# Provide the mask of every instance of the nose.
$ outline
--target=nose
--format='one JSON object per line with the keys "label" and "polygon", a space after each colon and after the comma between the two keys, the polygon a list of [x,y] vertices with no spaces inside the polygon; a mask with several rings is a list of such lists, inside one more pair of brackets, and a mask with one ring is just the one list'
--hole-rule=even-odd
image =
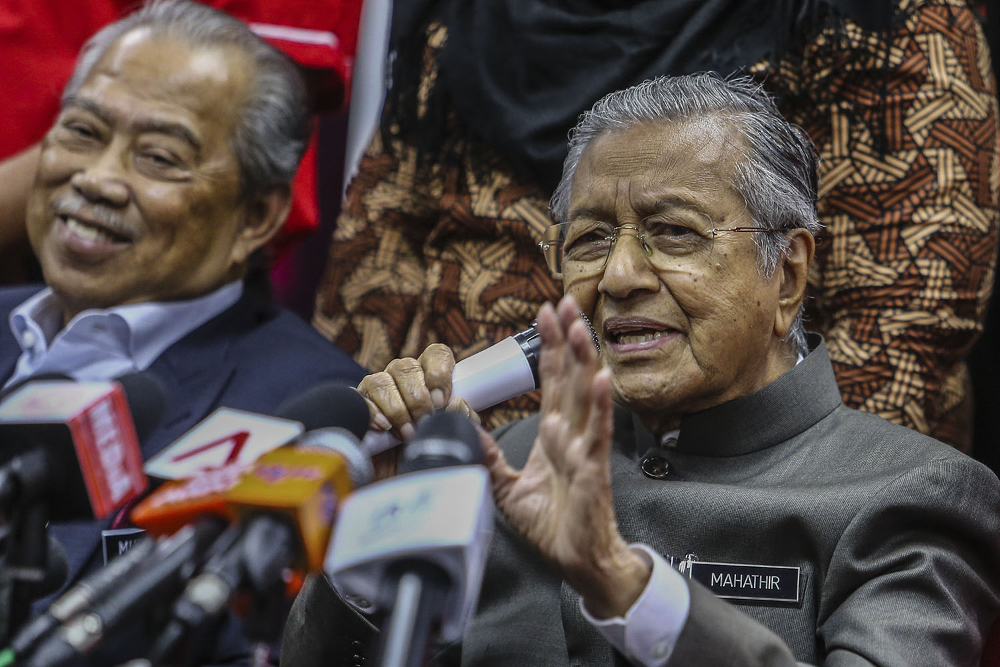
{"label": "nose", "polygon": [[630,226],[618,228],[616,238],[610,250],[598,290],[603,293],[615,298],[625,298],[634,291],[643,290],[656,292],[659,288],[660,281],[649,260],[642,242],[637,236],[637,230]]}
{"label": "nose", "polygon": [[130,189],[126,182],[126,169],[122,162],[123,158],[112,143],[92,162],[77,170],[71,178],[70,183],[74,190],[90,202],[120,208],[128,204],[130,197]]}

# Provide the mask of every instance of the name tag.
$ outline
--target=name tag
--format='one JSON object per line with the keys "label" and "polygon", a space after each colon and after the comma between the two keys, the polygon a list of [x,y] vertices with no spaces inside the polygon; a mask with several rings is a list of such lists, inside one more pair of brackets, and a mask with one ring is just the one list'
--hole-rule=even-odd
{"label": "name tag", "polygon": [[687,565],[687,576],[708,588],[718,597],[727,599],[795,603],[800,601],[799,585],[800,579],[800,567],[720,563],[690,561]]}
{"label": "name tag", "polygon": [[119,529],[114,529],[102,530],[102,541],[104,560],[104,565],[107,565],[110,561],[126,553],[131,546],[140,539],[144,539],[146,531],[139,528],[123,528]]}

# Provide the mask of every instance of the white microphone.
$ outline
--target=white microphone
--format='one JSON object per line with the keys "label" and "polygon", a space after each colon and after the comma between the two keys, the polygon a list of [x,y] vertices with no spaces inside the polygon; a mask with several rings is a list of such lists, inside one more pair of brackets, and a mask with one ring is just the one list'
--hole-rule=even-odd
{"label": "white microphone", "polygon": [[[477,412],[538,388],[538,364],[541,346],[541,338],[533,323],[528,329],[506,338],[486,349],[458,362],[453,369],[452,386],[452,396],[465,399],[471,409]],[[400,441],[390,433],[382,431],[369,431],[361,443],[371,456],[396,446]],[[589,328],[594,346],[600,351],[600,345],[595,331],[590,321],[584,313],[580,312],[580,316]]]}
{"label": "white microphone", "polygon": [[386,633],[385,664],[405,664],[388,660],[393,651],[394,631],[398,633],[395,647],[399,655],[420,658],[428,635],[438,623],[440,635],[446,642],[460,639],[477,603],[494,522],[494,507],[488,470],[480,464],[482,455],[476,430],[466,418],[455,413],[439,412],[422,420],[413,439],[404,449],[400,467],[409,472],[358,490],[345,501],[328,549],[324,569],[340,592],[372,601],[375,610],[396,607]]}

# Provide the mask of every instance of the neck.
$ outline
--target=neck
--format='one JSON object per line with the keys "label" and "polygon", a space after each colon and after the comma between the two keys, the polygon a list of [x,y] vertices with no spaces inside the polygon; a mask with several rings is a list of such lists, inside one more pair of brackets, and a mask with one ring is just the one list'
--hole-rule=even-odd
{"label": "neck", "polygon": [[665,409],[653,410],[631,408],[645,428],[658,437],[680,428],[682,420],[686,416],[753,393],[772,383],[797,364],[798,353],[793,344],[785,341],[775,341],[775,345],[760,368],[759,380],[749,385],[748,390],[736,395],[728,395],[714,403],[701,404],[691,410],[686,410],[677,406],[671,406]]}

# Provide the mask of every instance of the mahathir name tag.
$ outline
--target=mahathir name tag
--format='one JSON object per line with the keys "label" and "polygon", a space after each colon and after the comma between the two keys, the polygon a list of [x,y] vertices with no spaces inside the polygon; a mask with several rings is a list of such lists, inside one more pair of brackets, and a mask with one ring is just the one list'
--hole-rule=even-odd
{"label": "mahathir name tag", "polygon": [[684,564],[686,573],[691,579],[699,582],[713,592],[717,597],[734,600],[778,602],[796,604],[800,602],[800,567],[741,564],[695,561],[689,561]]}

